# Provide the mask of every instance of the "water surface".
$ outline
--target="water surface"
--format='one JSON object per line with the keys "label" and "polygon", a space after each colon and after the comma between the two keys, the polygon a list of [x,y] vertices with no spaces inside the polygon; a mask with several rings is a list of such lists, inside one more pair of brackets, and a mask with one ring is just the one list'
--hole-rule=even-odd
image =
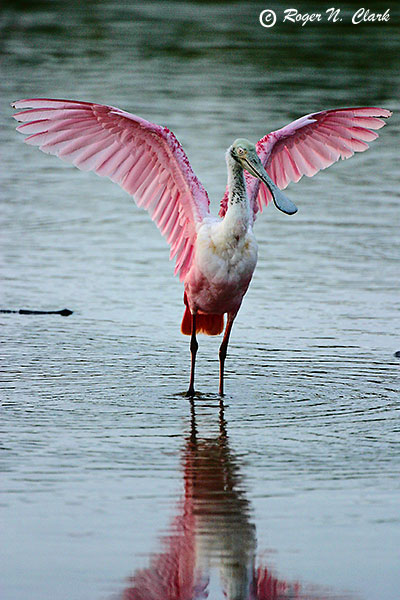
{"label": "water surface", "polygon": [[[110,103],[170,127],[184,145],[195,171],[209,192],[215,212],[226,185],[224,151],[239,135],[254,140],[304,114],[325,108],[368,104],[398,110],[400,38],[396,10],[389,23],[353,27],[347,18],[357,6],[343,2],[344,20],[335,27],[321,23],[304,27],[282,25],[266,31],[257,22],[263,3],[65,3],[41,1],[35,4],[7,0],[0,14],[2,66],[1,118],[1,308],[72,309],[72,317],[1,314],[3,515],[2,598],[13,600],[135,598],[200,598],[208,590],[210,598],[249,598],[345,598],[395,600],[399,587],[399,360],[399,245],[398,118],[396,112],[370,149],[286,190],[300,210],[293,218],[268,207],[255,223],[260,255],[255,275],[234,327],[227,364],[226,399],[217,398],[219,339],[199,337],[197,388],[200,392],[192,405],[182,395],[188,384],[189,341],[178,332],[183,310],[181,285],[174,277],[167,246],[148,217],[113,183],[79,171],[24,144],[14,129],[9,102],[22,97],[62,97]],[[304,12],[320,8],[312,3],[297,5]]]}

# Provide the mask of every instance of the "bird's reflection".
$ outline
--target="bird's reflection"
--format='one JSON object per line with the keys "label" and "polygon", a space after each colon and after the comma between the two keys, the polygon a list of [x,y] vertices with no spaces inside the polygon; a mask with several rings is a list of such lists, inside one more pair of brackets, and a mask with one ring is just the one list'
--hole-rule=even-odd
{"label": "bird's reflection", "polygon": [[162,539],[160,551],[150,558],[150,567],[136,571],[121,596],[121,600],[200,600],[205,598],[235,600],[318,600],[329,596],[302,590],[298,583],[289,583],[274,576],[267,566],[256,566],[256,542],[255,527],[252,521],[250,504],[246,497],[237,457],[230,449],[224,414],[224,407],[221,400],[219,416],[219,430],[214,436],[200,437],[197,427],[194,402],[191,403],[191,430],[183,450],[184,497],[179,504],[179,510],[168,535]]}
{"label": "bird's reflection", "polygon": [[252,588],[252,574],[255,557],[256,544],[255,527],[250,518],[250,506],[244,492],[237,459],[230,449],[224,416],[224,408],[221,401],[219,417],[219,433],[213,437],[205,438],[198,437],[194,408],[192,403],[192,412],[191,435],[187,442],[184,455],[185,498],[189,498],[194,521],[195,533],[196,570],[200,573],[207,573],[208,580],[212,574],[217,576],[227,597],[233,600],[240,600],[253,597]]}

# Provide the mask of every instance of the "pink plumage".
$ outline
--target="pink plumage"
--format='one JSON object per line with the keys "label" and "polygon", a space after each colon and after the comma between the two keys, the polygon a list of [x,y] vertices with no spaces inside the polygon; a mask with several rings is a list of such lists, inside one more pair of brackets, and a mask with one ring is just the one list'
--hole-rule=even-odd
{"label": "pink plumage", "polygon": [[[379,135],[373,130],[380,129],[386,123],[381,119],[391,117],[391,111],[382,108],[361,107],[327,110],[306,115],[278,130],[268,134],[256,143],[256,150],[268,174],[281,190],[285,189],[290,182],[297,182],[304,175],[311,177],[340,159],[346,159],[369,148],[368,142],[375,140]],[[257,212],[267,205],[272,198],[270,190],[258,180],[246,173],[247,189],[255,220]],[[220,216],[225,216],[228,200],[228,188],[221,203]]]}
{"label": "pink plumage", "polygon": [[205,190],[193,172],[184,150],[170,130],[114,107],[85,102],[45,99],[33,99],[14,102],[13,108],[29,108],[13,115],[15,119],[23,123],[16,129],[24,134],[29,134],[25,143],[38,146],[43,152],[56,155],[83,170],[91,170],[114,181],[134,197],[138,205],[146,209],[161,231],[171,245],[171,258],[176,257],[176,269],[182,281],[190,268],[193,256],[193,247],[196,237],[196,223],[200,223],[209,212],[209,200]]}
{"label": "pink plumage", "polygon": [[219,218],[210,215],[208,195],[193,171],[183,148],[170,130],[115,107],[86,102],[50,99],[32,99],[16,101],[12,107],[24,110],[13,115],[21,123],[17,130],[27,135],[25,142],[37,146],[44,152],[56,155],[83,170],[91,170],[114,181],[134,197],[137,204],[148,212],[171,247],[170,258],[176,258],[175,271],[184,283],[185,312],[181,332],[191,335],[191,373],[188,395],[194,395],[194,371],[197,348],[196,332],[218,335],[224,327],[224,315],[227,314],[227,323],[220,351],[220,376],[219,393],[223,395],[224,364],[231,329],[253,275],[257,260],[257,245],[253,230],[256,215],[272,198],[278,210],[293,215],[298,209],[281,191],[292,181],[296,182],[304,175],[311,176],[335,162],[367,149],[369,143],[379,136],[375,131],[384,125],[383,119],[392,115],[389,110],[369,107],[336,109],[309,114],[264,137],[255,145],[244,139],[237,139],[227,151],[228,186],[221,203]]}

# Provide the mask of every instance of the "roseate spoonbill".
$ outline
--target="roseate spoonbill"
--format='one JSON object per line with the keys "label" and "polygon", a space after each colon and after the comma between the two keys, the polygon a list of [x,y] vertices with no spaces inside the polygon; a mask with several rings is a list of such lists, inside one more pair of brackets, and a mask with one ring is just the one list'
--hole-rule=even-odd
{"label": "roseate spoonbill", "polygon": [[224,390],[224,365],[232,326],[250,282],[257,262],[257,244],[252,228],[258,211],[272,199],[277,208],[287,214],[294,214],[298,209],[281,191],[292,181],[296,182],[304,175],[311,176],[335,162],[367,149],[370,142],[379,136],[375,131],[384,125],[383,119],[393,114],[387,109],[367,107],[326,110],[309,114],[265,136],[255,145],[243,138],[235,140],[226,153],[228,181],[218,217],[210,215],[208,195],[193,171],[183,148],[170,130],[114,107],[92,103],[55,99],[25,99],[12,103],[13,108],[24,109],[12,116],[21,123],[16,130],[28,135],[24,142],[37,146],[44,152],[56,155],[83,170],[91,170],[116,182],[135,198],[136,204],[146,209],[171,246],[170,259],[176,257],[175,271],[184,283],[184,302],[186,306],[181,328],[182,333],[190,335],[191,369],[188,396],[194,396],[195,359],[198,347],[196,333],[216,335],[223,331],[226,312],[227,324],[219,351],[220,370],[218,391],[222,397]]}

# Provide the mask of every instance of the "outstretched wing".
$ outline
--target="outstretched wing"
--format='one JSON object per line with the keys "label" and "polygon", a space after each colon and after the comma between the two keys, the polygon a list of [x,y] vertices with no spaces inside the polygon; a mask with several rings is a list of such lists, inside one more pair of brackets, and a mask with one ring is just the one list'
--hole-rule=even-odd
{"label": "outstretched wing", "polygon": [[[296,120],[284,127],[267,135],[257,142],[256,150],[268,174],[282,191],[291,181],[296,182],[304,175],[311,177],[320,170],[324,169],[340,159],[350,158],[356,152],[365,151],[369,147],[368,143],[377,138],[378,134],[372,130],[380,129],[385,123],[381,117],[390,117],[392,113],[386,109],[366,107],[327,110],[310,114]],[[248,194],[255,219],[256,215],[272,198],[270,191],[264,184],[246,172],[245,174]],[[220,216],[225,215],[227,204],[227,190],[221,204]]]}
{"label": "outstretched wing", "polygon": [[19,132],[30,135],[24,141],[29,144],[36,145],[44,152],[56,155],[83,170],[91,170],[102,176],[107,176],[133,196],[138,205],[146,209],[171,246],[170,259],[176,257],[175,275],[178,271],[181,281],[189,270],[192,262],[197,225],[209,214],[209,201],[206,191],[193,172],[186,154],[174,134],[165,127],[154,124],[115,107],[85,102],[49,99],[31,99],[14,102],[12,106],[18,109],[28,109],[13,115],[16,120],[23,123],[16,128]]}

